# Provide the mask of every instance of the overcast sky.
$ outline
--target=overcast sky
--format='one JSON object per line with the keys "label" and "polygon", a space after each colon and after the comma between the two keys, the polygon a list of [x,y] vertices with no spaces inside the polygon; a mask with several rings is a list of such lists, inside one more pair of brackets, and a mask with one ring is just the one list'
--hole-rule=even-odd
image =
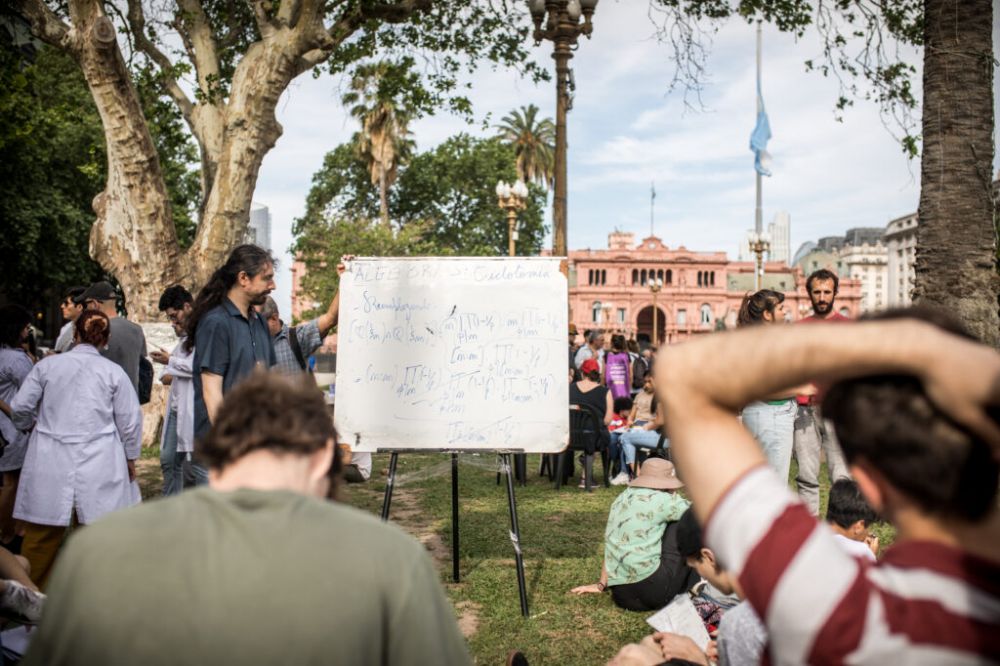
{"label": "overcast sky", "polygon": [[[754,66],[754,28],[735,19],[714,36],[702,98],[705,111],[686,110],[680,92],[666,93],[673,71],[670,48],[655,41],[645,2],[638,0],[600,1],[592,40],[582,42],[572,62],[577,86],[573,109],[568,116],[568,248],[606,248],[607,234],[615,228],[646,236],[650,227],[650,183],[656,181],[655,232],[668,245],[704,251],[723,251],[736,260],[745,230],[754,225],[754,158],[747,145],[755,119]],[[811,29],[801,41],[765,26],[763,42],[763,92],[772,130],[773,177],[764,179],[763,209],[765,226],[779,210],[791,213],[791,252],[803,242],[861,226],[884,226],[890,219],[916,210],[919,195],[919,162],[908,160],[883,124],[875,104],[859,100],[837,123],[833,108],[839,92],[835,81],[805,70],[804,61],[821,55],[820,42]],[[303,211],[312,176],[328,151],[349,139],[356,125],[340,105],[338,79],[305,75],[294,81],[279,103],[278,116],[285,132],[264,162],[253,201],[269,206],[273,218],[272,245],[282,259],[276,296],[283,314],[290,311],[291,224]],[[535,85],[510,71],[485,69],[476,75],[471,96],[477,121],[472,125],[446,114],[420,120],[411,128],[421,152],[460,132],[483,136],[482,121],[489,113],[494,123],[513,108],[533,103],[554,118],[555,83]],[[533,52],[538,63],[551,68],[551,44],[545,43]],[[920,55],[913,51],[908,57],[919,67]]]}

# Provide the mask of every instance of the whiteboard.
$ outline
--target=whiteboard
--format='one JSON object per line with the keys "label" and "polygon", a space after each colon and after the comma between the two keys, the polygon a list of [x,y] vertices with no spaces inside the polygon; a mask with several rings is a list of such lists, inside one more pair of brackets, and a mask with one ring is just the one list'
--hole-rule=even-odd
{"label": "whiteboard", "polygon": [[554,452],[564,450],[568,442],[568,408],[567,283],[558,258],[359,258],[351,261],[341,278],[338,341],[335,422],[341,441],[359,451],[423,449],[448,450],[523,450],[527,452]]}

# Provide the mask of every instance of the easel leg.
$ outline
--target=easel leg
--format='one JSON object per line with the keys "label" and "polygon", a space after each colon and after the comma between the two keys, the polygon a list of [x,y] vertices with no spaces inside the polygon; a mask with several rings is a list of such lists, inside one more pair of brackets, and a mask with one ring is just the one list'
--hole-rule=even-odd
{"label": "easel leg", "polygon": [[502,456],[504,472],[506,472],[511,528],[510,537],[514,547],[519,591],[521,610],[523,616],[528,618],[529,614],[523,558],[520,543],[520,534],[518,525],[516,503],[514,489],[513,471],[511,467],[511,454],[503,452]]}
{"label": "easel leg", "polygon": [[398,452],[391,452],[387,481],[382,509],[381,518],[384,521],[388,521],[390,506],[394,486],[398,457]]}
{"label": "easel leg", "polygon": [[458,453],[451,453],[451,460],[452,488],[452,516],[453,568],[453,582],[458,583],[460,579],[459,538],[458,487]]}

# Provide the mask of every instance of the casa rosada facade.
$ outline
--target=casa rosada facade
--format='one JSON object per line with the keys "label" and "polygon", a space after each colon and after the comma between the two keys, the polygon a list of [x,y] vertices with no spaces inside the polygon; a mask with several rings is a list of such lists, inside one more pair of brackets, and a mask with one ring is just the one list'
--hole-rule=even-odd
{"label": "casa rosada facade", "polygon": [[[614,232],[609,235],[608,249],[571,251],[569,258],[569,294],[570,320],[580,332],[591,329],[619,332],[653,343],[654,320],[657,329],[656,342],[678,343],[694,335],[734,327],[742,298],[754,289],[754,262],[731,262],[724,252],[697,252],[682,247],[670,248],[654,235],[636,243],[632,232]],[[801,269],[770,261],[765,263],[761,287],[784,292],[788,320],[794,321],[811,315],[811,307]],[[858,315],[861,296],[860,281],[842,278],[835,308],[852,319]],[[651,288],[657,280],[663,284],[657,293]]]}

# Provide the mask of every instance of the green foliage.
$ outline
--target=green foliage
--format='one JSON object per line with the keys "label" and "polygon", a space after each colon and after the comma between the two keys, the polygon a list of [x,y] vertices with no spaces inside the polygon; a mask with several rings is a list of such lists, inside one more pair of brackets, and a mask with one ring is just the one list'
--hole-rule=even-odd
{"label": "green foliage", "polygon": [[[399,229],[395,234],[380,224],[381,230],[368,228],[379,213],[379,195],[368,174],[366,162],[350,143],[339,146],[325,156],[323,167],[314,176],[304,216],[296,220],[293,230],[297,240],[292,250],[306,261],[308,274],[302,288],[309,297],[322,303],[328,302],[336,282],[333,259],[343,254],[379,256],[431,255],[491,256],[507,254],[507,225],[505,212],[499,208],[494,188],[498,180],[512,181],[516,177],[514,149],[495,138],[478,139],[462,134],[447,140],[436,148],[416,155],[402,169],[389,197],[389,210]],[[545,194],[541,187],[531,184],[526,208],[519,212],[518,255],[538,254],[546,230],[544,222]]]}
{"label": "green foliage", "polygon": [[87,283],[101,276],[100,268],[88,257],[88,239],[93,220],[92,199],[102,190],[105,173],[105,146],[100,120],[79,69],[69,57],[53,49],[40,48],[33,63],[26,60],[7,45],[0,43],[0,219],[4,228],[0,240],[0,291],[13,301],[35,309],[41,307],[47,299],[67,286]]}
{"label": "green foliage", "polygon": [[[507,225],[505,212],[499,208],[495,190],[498,180],[512,182],[516,177],[514,149],[497,139],[475,139],[463,133],[447,140],[434,149],[415,156],[400,177],[392,201],[394,216],[403,226],[419,220],[431,222],[429,239],[438,247],[463,255],[507,255]],[[518,238],[516,249],[519,255],[533,255],[539,253],[545,232],[544,218],[545,191],[533,183],[529,188],[527,207],[518,213]]]}
{"label": "green foliage", "polygon": [[[408,225],[397,232],[368,218],[356,217],[340,217],[333,215],[316,220],[312,220],[297,239],[293,249],[297,257],[305,263],[307,272],[302,284],[302,292],[322,304],[320,308],[303,313],[306,319],[319,315],[332,298],[339,284],[339,277],[334,269],[339,258],[346,254],[358,256],[416,256],[442,253],[426,240],[427,230],[426,225],[419,223]],[[296,220],[297,228],[302,224],[302,220]]]}
{"label": "green foliage", "polygon": [[554,159],[555,127],[551,118],[537,119],[539,108],[533,104],[513,111],[502,119],[501,123],[497,125],[498,137],[503,141],[513,146],[515,152],[518,177],[525,182],[534,182],[547,188],[554,184]]}
{"label": "green foliage", "polygon": [[189,134],[179,111],[167,95],[156,71],[147,65],[134,68],[134,79],[150,133],[159,156],[161,168],[171,204],[173,220],[181,249],[187,248],[193,241],[198,221],[198,204],[201,199],[201,183],[198,169],[199,163],[198,149]]}

